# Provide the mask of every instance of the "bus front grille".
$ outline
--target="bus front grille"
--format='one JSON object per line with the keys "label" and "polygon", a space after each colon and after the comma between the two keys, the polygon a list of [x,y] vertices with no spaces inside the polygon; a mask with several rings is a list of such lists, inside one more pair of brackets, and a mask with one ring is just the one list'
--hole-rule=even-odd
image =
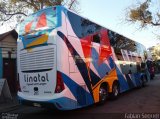
{"label": "bus front grille", "polygon": [[54,63],[55,57],[55,48],[53,48],[55,47],[41,50],[34,51],[32,52],[28,52],[22,53],[20,55],[20,67],[22,72],[29,71],[40,71],[52,69],[56,66],[53,66],[56,64]]}

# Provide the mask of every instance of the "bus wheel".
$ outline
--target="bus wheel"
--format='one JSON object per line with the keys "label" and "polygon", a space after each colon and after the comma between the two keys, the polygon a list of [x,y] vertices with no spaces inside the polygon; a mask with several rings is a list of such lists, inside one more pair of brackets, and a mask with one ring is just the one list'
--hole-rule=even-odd
{"label": "bus wheel", "polygon": [[104,84],[101,84],[99,91],[99,104],[104,104],[106,101],[108,97],[108,86],[107,85],[103,83]]}
{"label": "bus wheel", "polygon": [[114,82],[112,86],[112,88],[111,99],[117,99],[119,95],[120,91],[119,83],[118,82]]}

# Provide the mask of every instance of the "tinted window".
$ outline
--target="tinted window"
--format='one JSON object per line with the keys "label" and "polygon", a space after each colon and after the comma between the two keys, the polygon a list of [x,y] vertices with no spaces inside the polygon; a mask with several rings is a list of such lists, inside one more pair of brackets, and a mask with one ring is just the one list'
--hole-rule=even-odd
{"label": "tinted window", "polygon": [[136,42],[131,40],[127,38],[112,31],[110,31],[108,32],[111,46],[113,47],[118,58],[119,59],[123,59],[118,57],[121,57],[121,55],[126,55],[127,53],[127,60],[133,61],[134,59],[135,61],[135,57],[133,56],[137,56],[135,54],[137,51],[137,46]]}
{"label": "tinted window", "polygon": [[100,43],[100,38],[101,40],[100,34],[95,34],[97,35],[93,35],[93,42],[98,43]]}
{"label": "tinted window", "polygon": [[109,31],[109,37],[111,45],[116,49],[122,49],[134,52],[136,51],[136,46],[135,41],[133,41],[123,36],[111,31]]}

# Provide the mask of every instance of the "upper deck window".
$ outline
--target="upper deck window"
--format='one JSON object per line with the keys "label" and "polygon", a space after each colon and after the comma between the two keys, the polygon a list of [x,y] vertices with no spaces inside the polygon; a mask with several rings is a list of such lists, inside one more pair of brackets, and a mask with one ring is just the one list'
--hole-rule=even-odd
{"label": "upper deck window", "polygon": [[93,35],[93,42],[98,43],[100,43],[100,38],[101,40],[100,34],[95,34],[97,35]]}
{"label": "upper deck window", "polygon": [[21,24],[20,22],[19,35],[24,35],[37,31],[45,30],[50,29],[56,28],[58,23],[57,18],[57,7],[50,7],[45,9],[44,9],[37,12],[31,15],[30,15],[27,17],[25,19]]}

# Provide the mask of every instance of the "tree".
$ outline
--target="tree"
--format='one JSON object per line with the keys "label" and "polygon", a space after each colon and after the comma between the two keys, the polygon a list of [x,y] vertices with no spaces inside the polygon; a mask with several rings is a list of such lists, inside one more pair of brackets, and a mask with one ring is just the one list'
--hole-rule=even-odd
{"label": "tree", "polygon": [[[157,8],[157,12],[153,7],[155,6],[152,4],[155,4],[155,1],[159,2],[157,1],[159,0],[147,0],[144,2],[139,4],[135,7],[133,8],[129,8],[129,11],[127,11],[127,21],[130,21],[134,23],[136,22],[140,22],[141,26],[141,28],[143,28],[148,25],[154,26],[158,26],[156,27],[160,26],[160,12]],[[159,5],[158,7],[160,7]]]}
{"label": "tree", "polygon": [[59,5],[63,5],[68,6],[68,8],[73,10],[76,11],[78,10],[76,8],[79,3],[78,0],[1,0],[0,3],[0,20],[2,23],[3,25],[3,23],[8,21],[9,22],[14,18],[15,21],[15,16],[18,23],[21,19],[22,20],[23,17],[28,15],[29,14],[33,12],[35,12],[46,7],[50,6]]}

